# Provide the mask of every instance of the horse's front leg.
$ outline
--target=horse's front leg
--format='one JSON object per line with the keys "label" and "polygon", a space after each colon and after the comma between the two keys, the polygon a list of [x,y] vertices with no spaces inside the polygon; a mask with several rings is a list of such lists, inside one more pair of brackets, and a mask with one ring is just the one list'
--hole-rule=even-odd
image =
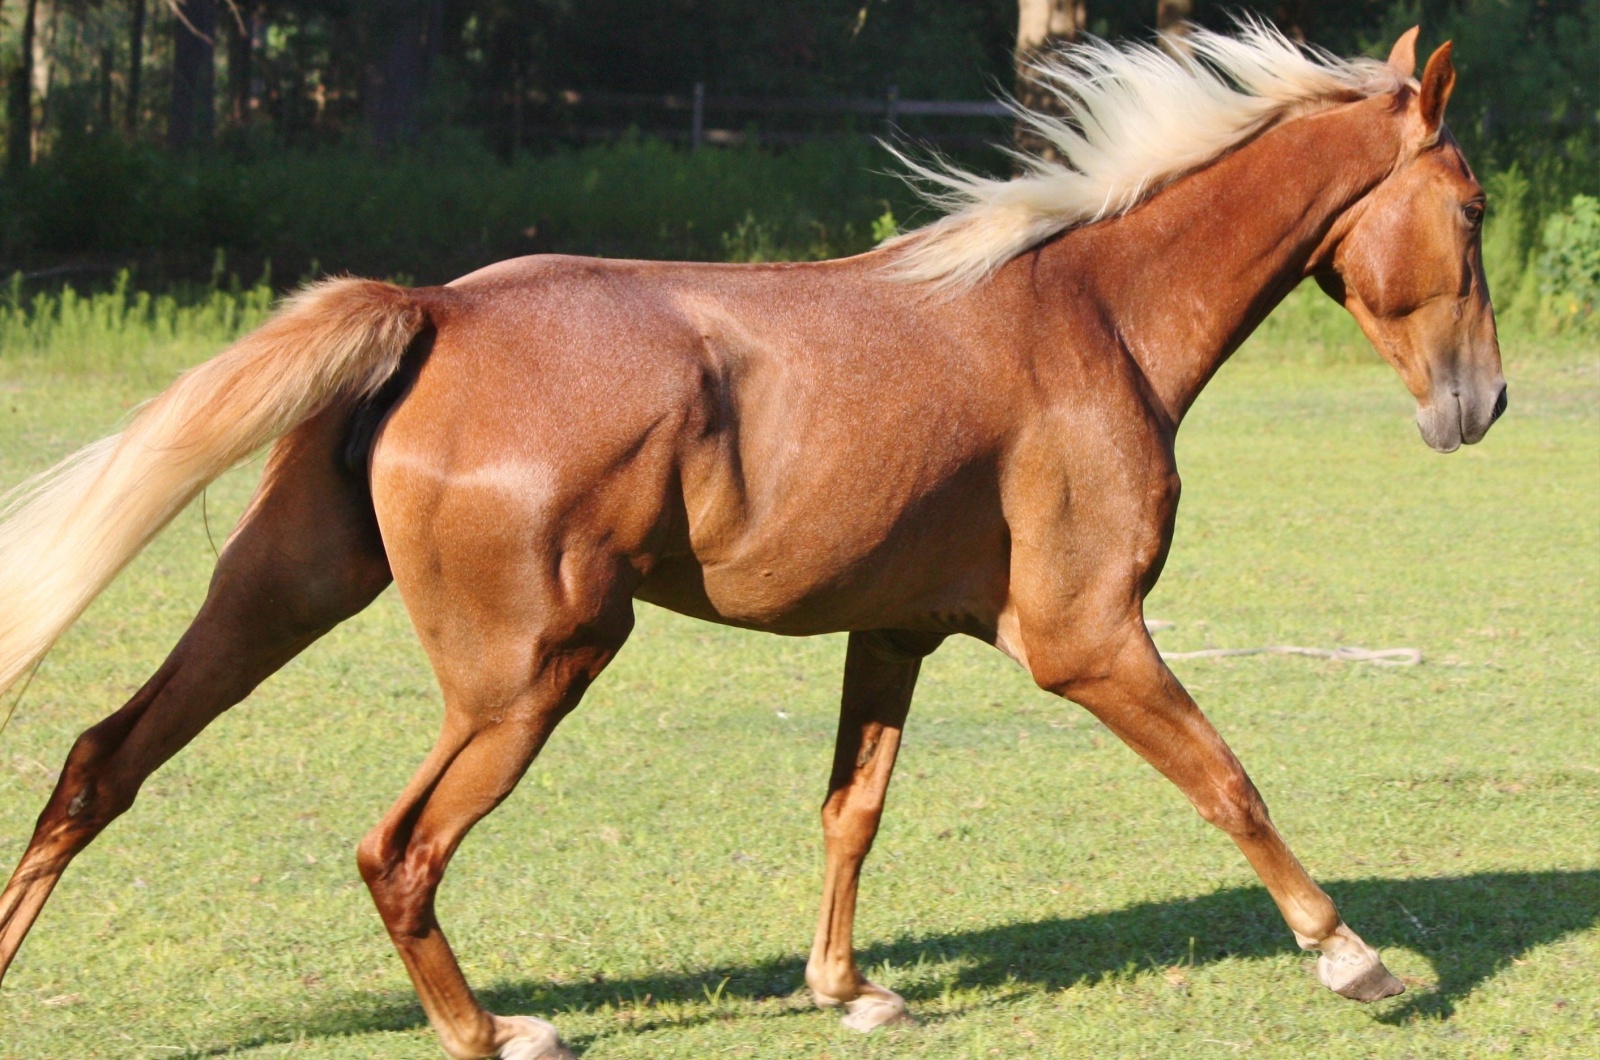
{"label": "horse's front leg", "polygon": [[1203,817],[1225,831],[1236,842],[1267,888],[1302,948],[1319,950],[1318,976],[1322,983],[1343,996],[1369,1002],[1403,992],[1404,987],[1383,965],[1377,953],[1344,924],[1328,896],[1315,884],[1269,819],[1266,805],[1236,757],[1164,663],[1137,613],[1108,634],[1035,656],[1030,647],[1029,667],[1040,684],[1086,707],[1112,731],[1180,788]]}
{"label": "horse's front leg", "polygon": [[821,810],[826,852],[825,880],[816,934],[805,976],[817,1005],[845,1008],[844,1025],[863,1032],[909,1017],[902,997],[866,979],[855,965],[852,937],[860,870],[876,834],[922,657],[932,650],[942,638],[894,632],[857,632],[849,636],[838,734],[828,795]]}

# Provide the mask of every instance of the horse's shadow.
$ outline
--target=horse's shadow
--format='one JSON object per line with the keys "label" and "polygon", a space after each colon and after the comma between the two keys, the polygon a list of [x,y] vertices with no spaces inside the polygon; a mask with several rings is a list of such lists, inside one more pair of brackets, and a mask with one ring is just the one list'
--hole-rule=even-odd
{"label": "horse's shadow", "polygon": [[[957,964],[954,979],[902,985],[911,1006],[949,988],[1031,984],[1051,990],[1173,964],[1206,964],[1226,957],[1263,958],[1291,952],[1295,948],[1263,888],[1252,886],[1225,889],[1197,898],[1140,904],[1110,912],[890,941],[869,946],[857,953],[862,966],[913,966],[930,959]],[[1375,947],[1411,949],[1430,961],[1437,981],[1374,1008],[1374,1018],[1385,1023],[1452,1016],[1457,1003],[1528,950],[1600,924],[1600,870],[1489,873],[1426,879],[1363,879],[1330,882],[1327,887],[1350,922]],[[533,980],[496,984],[479,992],[490,1011],[551,1014],[648,997],[658,1002],[703,1002],[711,996],[752,1001],[790,995],[802,984],[804,963],[799,956],[692,973],[651,975],[572,984]],[[412,1029],[425,1023],[421,1010],[410,994],[349,993],[329,998],[291,1026],[241,1028],[241,1040],[201,1056],[307,1038]]]}

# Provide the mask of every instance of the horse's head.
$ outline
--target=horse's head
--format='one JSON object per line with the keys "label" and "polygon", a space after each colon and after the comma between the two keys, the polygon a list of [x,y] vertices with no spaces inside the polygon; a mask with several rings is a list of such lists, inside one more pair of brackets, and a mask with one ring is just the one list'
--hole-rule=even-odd
{"label": "horse's head", "polygon": [[[1405,143],[1396,168],[1345,215],[1332,234],[1331,251],[1315,275],[1324,290],[1347,307],[1381,355],[1394,366],[1418,403],[1417,422],[1425,442],[1442,453],[1479,441],[1507,406],[1494,318],[1482,264],[1481,231],[1486,197],[1442,119],[1456,78],[1448,42],[1429,57],[1419,87],[1404,87],[1397,98]],[[1416,28],[1397,41],[1388,61],[1407,80],[1414,74]]]}

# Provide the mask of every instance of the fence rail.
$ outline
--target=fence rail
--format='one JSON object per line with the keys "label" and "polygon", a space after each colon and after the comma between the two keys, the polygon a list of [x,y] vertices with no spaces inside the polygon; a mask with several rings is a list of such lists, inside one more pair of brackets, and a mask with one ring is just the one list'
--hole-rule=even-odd
{"label": "fence rail", "polygon": [[[880,97],[819,98],[807,97],[759,97],[708,94],[703,83],[696,83],[688,94],[667,94],[566,90],[538,100],[573,112],[623,109],[686,116],[687,122],[654,124],[644,130],[653,137],[686,142],[695,150],[705,145],[734,145],[752,142],[787,145],[826,139],[900,137],[909,132],[900,126],[901,119],[1010,119],[1012,111],[996,100],[903,100],[893,85]],[[807,129],[708,127],[707,112],[723,115],[778,116],[829,115],[875,117],[882,121],[879,132]],[[1478,120],[1484,135],[1493,127],[1526,123],[1577,129],[1600,121],[1591,113],[1517,113],[1487,108]],[[916,129],[914,139],[944,146],[982,147],[1007,139],[1008,130],[991,127],[987,133]],[[637,127],[578,121],[550,131],[587,139],[616,139]],[[520,109],[514,127],[521,129]]]}
{"label": "fence rail", "polygon": [[[566,90],[556,93],[552,101],[572,110],[618,108],[650,110],[687,115],[688,123],[648,129],[650,135],[687,141],[694,150],[706,144],[739,144],[754,139],[767,143],[796,143],[812,140],[874,134],[807,130],[742,129],[707,127],[707,111],[751,115],[856,115],[880,118],[883,135],[896,136],[903,132],[898,122],[903,118],[1006,119],[1012,112],[998,101],[905,100],[899,97],[898,88],[891,86],[881,98],[758,97],[709,95],[699,82],[688,95]],[[931,143],[965,146],[986,145],[999,137],[995,134],[986,135],[933,131],[919,134],[917,138]],[[580,123],[574,128],[581,136],[603,138],[624,135],[624,128]]]}

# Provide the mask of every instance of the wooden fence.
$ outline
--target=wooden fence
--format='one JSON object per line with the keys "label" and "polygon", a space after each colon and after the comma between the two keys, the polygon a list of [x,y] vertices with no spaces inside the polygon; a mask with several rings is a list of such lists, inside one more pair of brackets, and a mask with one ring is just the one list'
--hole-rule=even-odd
{"label": "wooden fence", "polygon": [[[1007,138],[1010,130],[995,119],[1009,119],[1010,111],[998,101],[903,100],[892,85],[881,98],[768,98],[708,95],[701,82],[687,95],[608,92],[562,91],[550,101],[573,115],[600,112],[660,115],[660,120],[626,125],[571,121],[565,131],[585,139],[614,139],[635,128],[652,137],[687,141],[693,150],[705,145],[733,145],[754,141],[766,144],[787,144],[827,138],[883,136],[892,139],[913,135],[916,140],[947,146],[983,146]],[[707,113],[718,116],[771,117],[837,116],[870,119],[870,129],[849,128],[832,130],[764,128],[751,122],[742,128],[708,125]],[[988,132],[955,132],[945,120],[938,128],[907,130],[902,124],[907,119],[988,119]]]}
{"label": "wooden fence", "polygon": [[[751,142],[780,145],[847,137],[909,139],[949,147],[982,147],[1011,140],[1010,111],[998,101],[906,100],[893,85],[879,98],[773,98],[709,95],[699,82],[684,95],[567,90],[538,100],[547,115],[546,133],[585,140],[618,138],[634,130],[655,138],[687,142],[693,150],[705,145],[733,145]],[[1576,128],[1600,122],[1595,114],[1514,114],[1496,109],[1481,116],[1482,131],[1486,136],[1490,127],[1526,122]],[[802,124],[806,116],[835,116],[846,119],[842,128],[776,128],[766,119],[779,118],[778,124]],[[512,141],[521,143],[522,106],[514,107]],[[708,113],[725,120],[722,125],[708,125]],[[869,119],[867,128],[853,126],[853,118]],[[591,120],[596,115],[608,115],[610,122]],[[728,117],[744,119],[726,123]]]}

